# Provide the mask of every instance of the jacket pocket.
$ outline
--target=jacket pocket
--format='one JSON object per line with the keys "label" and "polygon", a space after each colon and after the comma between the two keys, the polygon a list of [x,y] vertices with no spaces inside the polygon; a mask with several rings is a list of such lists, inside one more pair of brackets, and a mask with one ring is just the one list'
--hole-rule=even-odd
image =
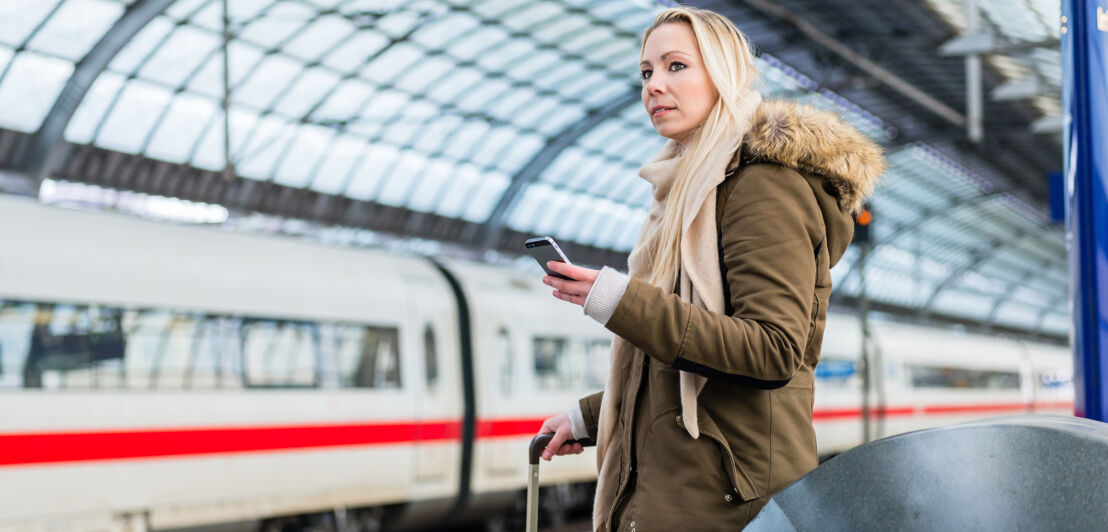
{"label": "jacket pocket", "polygon": [[739,499],[733,502],[747,502],[758,498],[759,494],[753,482],[742,466],[736,459],[729,444],[716,424],[704,409],[698,406],[697,411],[699,429],[702,437],[706,437],[714,441],[720,452],[721,465],[730,480],[732,489]]}

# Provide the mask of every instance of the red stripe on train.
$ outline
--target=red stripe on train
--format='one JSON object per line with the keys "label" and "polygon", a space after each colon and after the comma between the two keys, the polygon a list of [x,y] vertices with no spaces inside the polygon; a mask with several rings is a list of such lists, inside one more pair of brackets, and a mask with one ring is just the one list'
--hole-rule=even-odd
{"label": "red stripe on train", "polygon": [[[392,423],[205,428],[150,430],[0,434],[0,466],[181,456],[392,444],[410,444],[460,439],[461,421],[447,420],[416,423]],[[924,414],[968,414],[1027,410],[1024,403],[1005,404],[951,405],[932,405],[920,407],[873,408],[871,413],[885,417]],[[545,418],[479,419],[475,435],[481,439],[536,435]],[[827,421],[861,418],[862,410],[857,408],[815,410],[813,421]],[[1074,408],[1071,402],[1042,402],[1033,404],[1034,411]]]}
{"label": "red stripe on train", "polygon": [[513,437],[523,435],[532,435],[537,434],[546,418],[514,418],[512,419],[500,419],[478,420],[476,428],[476,438]]}
{"label": "red stripe on train", "polygon": [[417,423],[392,423],[213,428],[154,430],[0,434],[0,466],[9,465],[126,459],[228,453],[405,443],[429,442],[460,439],[461,425],[459,421],[448,420]]}
{"label": "red stripe on train", "polygon": [[[870,415],[877,417],[897,417],[901,416],[951,414],[983,414],[1001,412],[1028,412],[1032,413],[1047,410],[1067,409],[1072,412],[1074,406],[1072,402],[1038,402],[1030,405],[1023,403],[995,403],[944,405],[927,405],[919,407],[904,407],[870,408]],[[864,411],[860,408],[845,408],[841,409],[820,409],[813,412],[813,421],[824,421],[861,418]]]}

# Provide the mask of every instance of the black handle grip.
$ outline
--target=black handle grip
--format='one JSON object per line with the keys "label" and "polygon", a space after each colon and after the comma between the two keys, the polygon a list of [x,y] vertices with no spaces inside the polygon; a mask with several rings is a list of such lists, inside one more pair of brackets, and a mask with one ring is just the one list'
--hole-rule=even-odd
{"label": "black handle grip", "polygon": [[[529,465],[537,465],[543,451],[552,439],[553,437],[553,433],[545,433],[537,435],[531,440],[529,450]],[[577,440],[567,440],[562,445],[578,443]]]}

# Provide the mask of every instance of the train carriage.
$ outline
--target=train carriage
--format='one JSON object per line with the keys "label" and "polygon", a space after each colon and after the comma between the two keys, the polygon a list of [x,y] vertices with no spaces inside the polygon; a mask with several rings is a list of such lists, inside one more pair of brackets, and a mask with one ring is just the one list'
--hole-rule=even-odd
{"label": "train carriage", "polygon": [[[19,198],[0,198],[0,225],[19,229],[0,232],[0,392],[6,400],[0,423],[0,530],[92,530],[190,527],[236,521],[263,524],[322,515],[350,515],[398,528],[486,518],[513,506],[525,484],[524,447],[544,419],[605,385],[611,337],[575,307],[555,301],[534,271],[360,249],[336,248],[288,238],[236,234],[211,228],[170,225],[104,213],[62,210]],[[1072,412],[1072,365],[1067,348],[875,320],[872,347],[880,360],[870,404],[882,435],[990,415],[1027,411]],[[862,442],[861,329],[855,317],[831,312],[817,378],[814,418],[821,455],[840,452]],[[595,456],[557,459],[544,469],[543,482],[586,489],[595,478]]]}

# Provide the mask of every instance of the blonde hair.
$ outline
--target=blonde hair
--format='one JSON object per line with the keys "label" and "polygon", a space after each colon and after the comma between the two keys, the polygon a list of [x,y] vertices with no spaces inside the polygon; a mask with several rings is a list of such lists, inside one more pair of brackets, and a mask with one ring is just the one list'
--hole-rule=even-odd
{"label": "blonde hair", "polygon": [[665,288],[672,288],[680,259],[680,250],[685,203],[693,176],[702,171],[712,151],[722,149],[736,150],[738,146],[718,146],[741,119],[737,114],[746,91],[757,80],[758,74],[748,40],[726,17],[706,9],[683,6],[664,10],[657,15],[653,23],[644,33],[640,58],[644,55],[646,42],[653,30],[665,24],[682,23],[691,27],[703,62],[708,75],[720,96],[703,122],[695,128],[685,140],[681,157],[676,167],[676,173],[659,230],[658,247],[654,255],[651,283],[661,286],[665,283],[670,283]]}

